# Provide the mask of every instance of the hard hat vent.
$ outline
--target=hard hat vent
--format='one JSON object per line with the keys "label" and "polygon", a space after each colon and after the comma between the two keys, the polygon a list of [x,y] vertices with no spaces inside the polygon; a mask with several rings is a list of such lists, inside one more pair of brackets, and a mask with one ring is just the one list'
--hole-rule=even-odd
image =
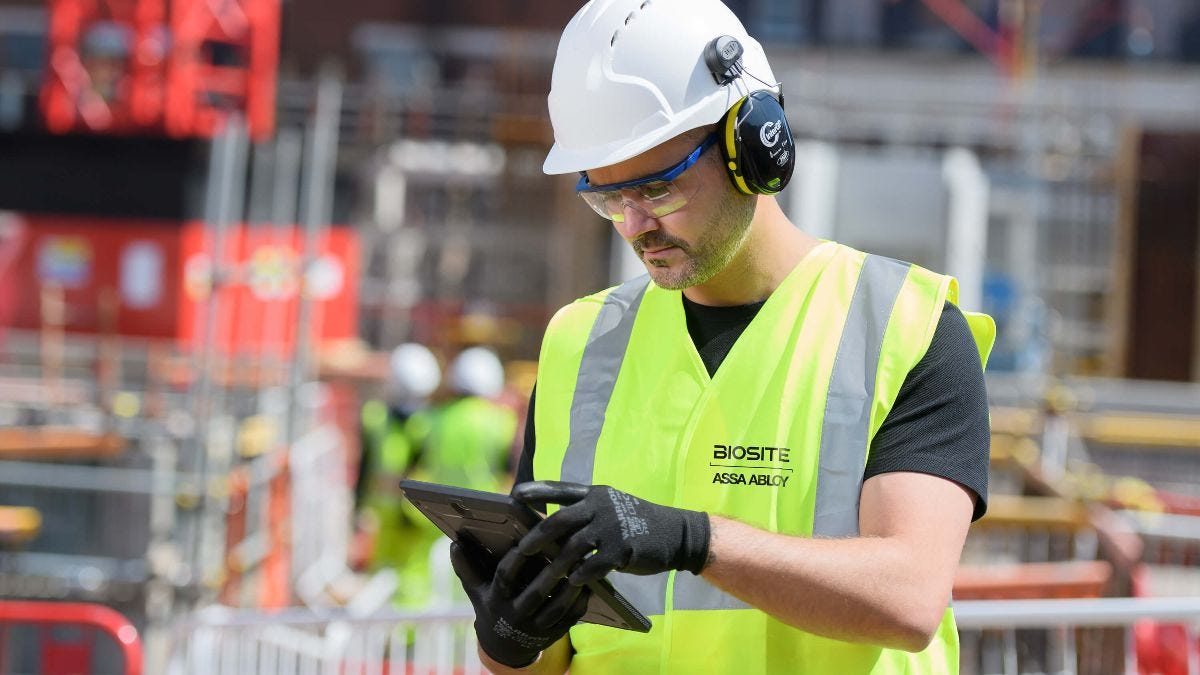
{"label": "hard hat vent", "polygon": [[[628,14],[623,23],[624,27],[628,27],[639,12],[646,9],[651,4],[653,0],[644,0],[638,8],[638,9]],[[620,28],[615,31],[610,41],[610,47],[614,46],[621,32]]]}

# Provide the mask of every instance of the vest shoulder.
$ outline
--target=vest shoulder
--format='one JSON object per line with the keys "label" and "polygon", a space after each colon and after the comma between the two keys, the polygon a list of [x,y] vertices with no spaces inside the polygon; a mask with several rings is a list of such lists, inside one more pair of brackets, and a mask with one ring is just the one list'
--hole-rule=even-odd
{"label": "vest shoulder", "polygon": [[853,262],[860,264],[869,256],[898,265],[910,268],[915,272],[923,275],[944,276],[907,260],[895,258],[882,254],[856,249],[847,245],[835,242],[836,248],[835,256],[841,260]]}
{"label": "vest shoulder", "polygon": [[614,291],[620,287],[620,285],[615,285],[589,295],[579,298],[561,309],[564,310],[578,306],[582,306],[586,307],[602,305],[607,297]]}
{"label": "vest shoulder", "polygon": [[916,264],[907,262],[903,264],[909,265],[910,269],[910,274],[929,279],[955,279],[950,275],[941,273],[928,269]]}
{"label": "vest shoulder", "polygon": [[[591,329],[607,298],[617,287],[613,287],[578,299],[556,311],[548,323],[544,334],[540,352],[537,381],[538,407],[542,407],[550,392],[563,392],[568,398],[575,382],[573,373],[577,370]],[[537,428],[540,435],[545,425],[539,422]]]}
{"label": "vest shoulder", "polygon": [[589,325],[601,308],[609,294],[621,286],[616,285],[592,294],[579,298],[557,310],[548,323],[547,332],[552,332],[565,326],[583,322]]}
{"label": "vest shoulder", "polygon": [[939,276],[945,276],[922,267],[909,261],[895,258],[885,255],[857,249],[839,242],[829,241],[835,247],[833,255],[834,259],[846,262],[852,262],[860,264],[867,256],[871,256],[904,266],[909,267],[923,274]]}
{"label": "vest shoulder", "polygon": [[888,256],[859,250],[841,243],[833,242],[836,247],[833,259],[843,264],[861,267],[868,256],[902,267],[907,268],[907,275],[910,280],[916,282],[918,286],[930,289],[937,289],[945,285],[949,294],[948,298],[953,302],[957,302],[957,280],[952,276],[936,272],[906,260],[892,258]]}

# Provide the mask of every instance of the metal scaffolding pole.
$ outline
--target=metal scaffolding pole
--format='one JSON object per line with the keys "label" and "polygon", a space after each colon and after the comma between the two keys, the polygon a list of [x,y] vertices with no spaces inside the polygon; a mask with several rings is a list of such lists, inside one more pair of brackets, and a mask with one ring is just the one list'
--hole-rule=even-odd
{"label": "metal scaffolding pole", "polygon": [[188,409],[194,416],[193,472],[199,483],[194,487],[199,498],[187,555],[192,581],[200,580],[209,563],[204,556],[206,532],[219,516],[220,500],[213,499],[210,488],[211,478],[227,467],[230,458],[224,457],[217,467],[212,464],[212,440],[213,422],[223,405],[220,382],[214,386],[213,373],[218,363],[217,336],[220,291],[228,275],[223,265],[227,230],[236,218],[240,218],[244,189],[247,136],[244,124],[239,116],[231,115],[224,130],[213,142],[209,168],[205,210],[206,229],[204,250],[209,254],[209,278],[207,299],[199,310],[202,316],[203,339],[191,347],[196,355],[191,404]]}
{"label": "metal scaffolding pole", "polygon": [[299,390],[312,374],[315,365],[312,356],[315,340],[319,338],[320,323],[312,296],[311,277],[319,252],[320,237],[332,219],[332,196],[336,167],[343,88],[342,76],[330,67],[322,69],[318,87],[316,107],[310,126],[304,180],[302,187],[303,218],[305,233],[302,257],[299,308],[297,314],[295,355],[289,381],[287,439],[289,445],[304,432],[299,428],[302,417],[298,414]]}

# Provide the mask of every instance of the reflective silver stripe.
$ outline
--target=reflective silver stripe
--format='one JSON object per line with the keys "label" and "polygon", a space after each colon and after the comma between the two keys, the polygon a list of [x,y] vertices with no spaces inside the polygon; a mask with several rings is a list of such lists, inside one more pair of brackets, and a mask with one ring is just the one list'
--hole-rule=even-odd
{"label": "reflective silver stripe", "polygon": [[[613,585],[629,602],[646,616],[661,615],[665,613],[665,599],[668,574],[664,573],[653,575],[642,576],[625,573],[613,572],[606,577]],[[676,583],[685,574],[691,573],[679,573]]]}
{"label": "reflective silver stripe", "polygon": [[[610,292],[599,311],[589,335],[579,369],[570,415],[570,438],[561,469],[561,480],[592,485],[596,447],[608,407],[631,335],[635,318],[651,279],[646,275],[627,282]],[[640,576],[622,573],[613,573],[607,576],[616,589],[646,615],[664,614],[667,574]]]}
{"label": "reflective silver stripe", "polygon": [[675,576],[673,610],[718,610],[749,609],[751,606],[737,598],[722,591],[702,578],[685,571],[678,571]]}
{"label": "reflective silver stripe", "polygon": [[858,535],[858,506],[863,470],[866,462],[871,408],[883,339],[894,306],[911,265],[875,255],[867,255],[859,276],[833,366],[822,430],[813,530],[813,536],[834,537]]}
{"label": "reflective silver stripe", "polygon": [[570,435],[561,470],[561,480],[592,485],[596,446],[631,334],[641,300],[650,282],[648,274],[622,284],[608,294],[591,328],[580,366],[570,412]]}

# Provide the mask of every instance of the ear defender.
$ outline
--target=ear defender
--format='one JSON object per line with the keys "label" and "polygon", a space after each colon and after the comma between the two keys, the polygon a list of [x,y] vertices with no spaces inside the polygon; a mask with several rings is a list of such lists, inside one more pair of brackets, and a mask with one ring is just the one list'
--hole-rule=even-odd
{"label": "ear defender", "polygon": [[[742,97],[725,114],[718,123],[719,145],[729,175],[736,188],[743,193],[771,195],[780,192],[789,182],[795,166],[794,139],[780,99],[768,90],[759,90]],[[705,53],[705,61],[718,84],[727,85],[745,73],[741,60],[743,49],[739,42],[730,36],[720,36],[709,43]]]}

